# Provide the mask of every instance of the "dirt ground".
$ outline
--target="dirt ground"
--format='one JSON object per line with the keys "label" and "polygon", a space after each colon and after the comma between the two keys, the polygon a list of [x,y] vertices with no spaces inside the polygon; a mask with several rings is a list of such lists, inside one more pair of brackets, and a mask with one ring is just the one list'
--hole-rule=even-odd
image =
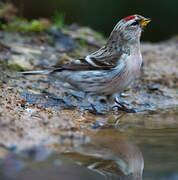
{"label": "dirt ground", "polygon": [[[93,38],[93,31],[89,29],[79,29],[74,31],[67,31],[60,36],[65,39],[66,45],[62,44],[61,37],[57,39],[48,34],[24,34],[0,32],[0,125],[0,144],[6,147],[10,148],[14,147],[18,150],[23,150],[38,145],[43,144],[51,149],[55,149],[56,146],[60,146],[61,153],[72,146],[77,146],[84,141],[87,141],[87,134],[96,129],[106,126],[112,126],[117,124],[119,127],[118,121],[133,120],[137,117],[142,116],[151,112],[157,112],[161,110],[166,111],[172,108],[177,108],[178,104],[178,38],[176,37],[166,41],[157,43],[142,43],[142,52],[144,61],[140,75],[136,81],[125,92],[123,96],[124,100],[129,102],[133,106],[144,111],[133,114],[125,114],[124,112],[111,110],[104,115],[95,115],[86,110],[82,111],[78,108],[79,102],[76,96],[72,95],[62,88],[60,84],[49,82],[48,77],[38,76],[18,76],[16,72],[31,69],[41,69],[58,64],[64,63],[76,58],[84,56],[93,51],[103,44],[104,40],[97,39],[97,37]],[[81,36],[81,30],[88,32],[87,36]],[[83,44],[81,47],[81,41]]]}

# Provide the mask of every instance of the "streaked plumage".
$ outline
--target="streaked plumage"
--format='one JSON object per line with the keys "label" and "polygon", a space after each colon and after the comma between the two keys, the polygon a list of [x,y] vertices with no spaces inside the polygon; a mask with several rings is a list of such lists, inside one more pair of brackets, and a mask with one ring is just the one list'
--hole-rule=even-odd
{"label": "streaked plumage", "polygon": [[133,15],[125,18],[119,21],[114,28],[106,44],[97,51],[89,55],[84,58],[75,60],[70,63],[65,64],[53,69],[41,71],[35,71],[21,72],[24,74],[43,74],[53,76],[58,79],[62,81],[67,82],[77,89],[86,93],[97,95],[111,95],[117,92],[122,92],[135,78],[140,69],[142,61],[142,58],[140,50],[140,38],[142,30],[150,20],[143,17],[139,15]]}

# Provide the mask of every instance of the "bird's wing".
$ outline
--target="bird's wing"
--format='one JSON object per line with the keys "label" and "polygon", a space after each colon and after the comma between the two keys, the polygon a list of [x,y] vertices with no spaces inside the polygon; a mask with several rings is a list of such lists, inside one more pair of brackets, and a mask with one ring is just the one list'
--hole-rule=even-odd
{"label": "bird's wing", "polygon": [[103,55],[93,56],[95,55],[88,56],[88,58],[92,63],[94,66],[101,67],[106,67],[111,68],[116,67],[119,63],[120,58],[121,60],[121,55],[123,54],[121,54],[117,52],[118,53],[113,54]]}
{"label": "bird's wing", "polygon": [[112,55],[100,56],[95,56],[92,54],[90,55],[89,55],[84,58],[75,60],[71,62],[54,68],[54,71],[52,73],[57,71],[68,70],[73,71],[90,70],[108,70],[112,68],[113,68],[118,65],[118,59],[122,56],[119,54]]}

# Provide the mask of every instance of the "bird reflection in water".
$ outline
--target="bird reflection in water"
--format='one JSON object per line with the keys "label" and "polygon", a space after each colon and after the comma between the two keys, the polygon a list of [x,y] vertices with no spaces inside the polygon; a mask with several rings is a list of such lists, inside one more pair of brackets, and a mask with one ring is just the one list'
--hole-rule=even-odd
{"label": "bird reflection in water", "polygon": [[142,154],[138,147],[130,142],[128,140],[127,136],[123,133],[117,130],[109,129],[104,129],[94,133],[90,138],[90,142],[81,146],[77,148],[75,152],[70,152],[64,153],[64,155],[71,158],[78,163],[103,175],[106,179],[113,180],[117,179],[118,180],[142,180],[142,174],[144,166],[144,162]]}

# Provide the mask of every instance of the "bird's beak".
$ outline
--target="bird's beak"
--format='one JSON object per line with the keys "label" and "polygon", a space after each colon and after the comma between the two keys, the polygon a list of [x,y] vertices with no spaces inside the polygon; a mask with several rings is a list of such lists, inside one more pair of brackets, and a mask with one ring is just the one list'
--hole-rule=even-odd
{"label": "bird's beak", "polygon": [[140,24],[142,28],[146,27],[147,25],[151,20],[150,18],[146,18],[142,20]]}

